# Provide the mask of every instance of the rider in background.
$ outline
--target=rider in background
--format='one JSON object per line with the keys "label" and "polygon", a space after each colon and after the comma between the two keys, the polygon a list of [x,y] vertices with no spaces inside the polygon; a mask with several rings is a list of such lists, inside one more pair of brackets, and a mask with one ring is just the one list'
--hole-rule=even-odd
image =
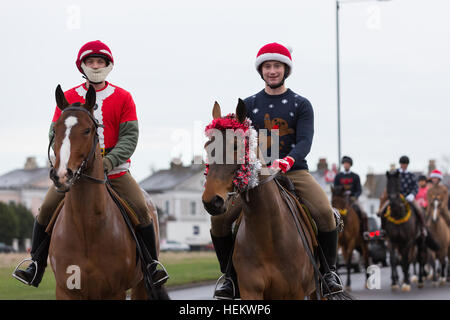
{"label": "rider in background", "polygon": [[[140,224],[136,229],[143,240],[142,244],[147,248],[153,259],[157,261],[157,254],[154,228],[149,209],[140,187],[129,172],[130,164],[130,158],[134,152],[138,141],[138,122],[135,104],[130,93],[123,89],[106,81],[106,78],[114,66],[114,61],[111,51],[107,45],[98,40],[86,43],[79,51],[76,61],[76,66],[86,80],[86,82],[65,92],[65,97],[70,104],[78,102],[84,103],[88,88],[92,85],[96,91],[96,105],[94,109],[94,116],[104,127],[98,128],[99,142],[103,158],[104,170],[113,188],[133,209],[138,217]],[[58,205],[64,199],[64,193],[58,193],[52,185],[48,191],[37,215],[33,230],[31,252],[31,258],[38,264],[38,273],[33,263],[25,270],[18,269],[15,273],[14,277],[27,284],[37,287],[41,281],[47,264],[48,252],[50,241],[45,241],[49,236],[45,231]],[[167,279],[167,274],[162,270],[152,270],[152,275],[154,282],[164,283]],[[61,114],[61,110],[56,107],[49,133],[51,139],[54,134],[53,127]]]}
{"label": "rider in background", "polygon": [[425,211],[428,205],[427,198],[428,185],[427,187],[427,180],[426,176],[422,175],[421,174],[418,178],[418,188],[419,186],[418,192],[415,198],[416,201],[419,206]]}
{"label": "rider in background", "polygon": [[337,174],[334,180],[334,187],[341,186],[345,189],[345,194],[349,196],[350,203],[353,208],[358,215],[361,222],[362,228],[362,234],[365,240],[369,239],[368,224],[368,219],[367,215],[361,208],[360,204],[358,203],[358,199],[362,192],[362,189],[359,175],[355,173],[350,170],[353,164],[353,159],[347,156],[343,156],[341,162],[343,166],[343,170]]}
{"label": "rider in background", "polygon": [[[271,167],[280,170],[291,179],[297,192],[310,210],[319,230],[318,241],[324,252],[326,261],[321,261],[321,272],[332,294],[343,291],[342,283],[336,272],[338,233],[334,212],[327,196],[322,188],[308,171],[307,163],[305,159],[311,148],[314,131],[314,118],[313,109],[310,102],[305,98],[285,87],[285,80],[292,72],[292,60],[290,51],[285,47],[277,43],[271,43],[262,47],[257,54],[255,66],[258,73],[265,83],[265,88],[244,100],[247,111],[247,117],[251,119],[253,125],[256,130],[264,129],[269,130],[278,129],[279,141],[279,159],[273,160]],[[233,249],[233,240],[231,229],[233,219],[228,218],[232,215],[228,211],[224,214],[211,217],[211,236],[221,268],[226,280],[215,292],[215,298],[233,299],[233,289],[236,278],[231,268],[226,268]],[[231,210],[240,213],[241,209],[236,205]],[[329,270],[324,269],[325,262],[329,265]]]}
{"label": "rider in background", "polygon": [[438,188],[440,189],[440,193],[443,197],[442,205],[441,209],[442,208],[441,212],[448,226],[450,227],[450,214],[448,208],[449,196],[447,187],[442,183],[442,172],[438,170],[433,170],[430,174],[429,176],[432,182],[432,187],[434,188]]}
{"label": "rider in background", "polygon": [[[424,213],[415,200],[416,196],[418,192],[418,186],[415,174],[407,170],[409,165],[410,159],[406,156],[401,156],[399,160],[400,168],[396,169],[399,173],[400,179],[400,192],[404,197],[407,202],[414,208],[413,212],[415,213],[418,222],[421,235],[425,237],[426,245],[431,249],[435,251],[439,250],[439,246],[430,233],[427,229],[425,223],[424,217]],[[383,209],[378,214],[383,214],[388,199],[387,193],[386,191],[380,200],[380,205]]]}

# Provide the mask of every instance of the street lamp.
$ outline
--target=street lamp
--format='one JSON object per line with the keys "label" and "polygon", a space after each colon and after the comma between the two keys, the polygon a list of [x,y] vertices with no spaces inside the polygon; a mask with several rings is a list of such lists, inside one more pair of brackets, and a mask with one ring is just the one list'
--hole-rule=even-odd
{"label": "street lamp", "polygon": [[341,4],[352,3],[367,2],[372,1],[385,2],[391,0],[336,0],[336,47],[337,69],[337,110],[338,132],[338,171],[340,171],[341,163],[341,123],[340,106],[341,102],[340,95],[340,58],[339,35],[339,12]]}

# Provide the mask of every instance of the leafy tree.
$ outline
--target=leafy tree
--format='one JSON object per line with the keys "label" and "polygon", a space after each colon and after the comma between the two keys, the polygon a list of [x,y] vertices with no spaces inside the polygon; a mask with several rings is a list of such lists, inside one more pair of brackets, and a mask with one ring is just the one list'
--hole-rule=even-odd
{"label": "leafy tree", "polygon": [[32,234],[33,227],[34,221],[34,217],[31,211],[22,204],[16,204],[11,201],[10,207],[18,219],[18,232],[15,238],[23,239],[27,238],[31,238]]}
{"label": "leafy tree", "polygon": [[12,244],[12,239],[17,237],[19,230],[19,221],[17,216],[14,212],[10,205],[0,202],[0,241],[10,245]]}

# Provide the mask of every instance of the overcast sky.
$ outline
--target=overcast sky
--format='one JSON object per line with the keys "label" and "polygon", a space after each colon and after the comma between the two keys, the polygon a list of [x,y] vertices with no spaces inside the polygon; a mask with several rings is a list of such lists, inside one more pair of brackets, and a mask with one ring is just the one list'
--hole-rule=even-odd
{"label": "overcast sky", "polygon": [[[139,143],[132,160],[131,172],[139,182],[150,174],[150,168],[167,168],[171,157],[181,155],[186,164],[201,148],[194,138],[202,135],[204,127],[211,119],[211,110],[215,99],[221,104],[224,113],[234,111],[238,97],[245,98],[261,90],[264,84],[254,68],[255,55],[261,46],[270,42],[278,42],[291,47],[294,67],[286,86],[311,100],[315,114],[315,133],[312,150],[307,159],[311,169],[315,169],[318,158],[327,157],[329,164],[337,160],[336,53],[335,0],[249,1],[111,1],[1,1],[0,8],[1,69],[0,130],[0,174],[22,167],[27,156],[36,156],[40,165],[45,165],[49,126],[55,108],[54,91],[58,84],[67,90],[81,83],[82,78],[74,63],[79,49],[86,42],[99,39],[111,48],[116,64],[107,80],[130,91],[136,103],[140,129]],[[404,153],[411,158],[411,170],[426,170],[429,159],[436,159],[443,169],[443,155],[449,156],[450,86],[450,2],[446,0],[393,0],[388,2],[343,3],[340,12],[341,29],[342,153],[354,159],[354,170],[362,175],[363,182],[368,169],[381,174]]]}

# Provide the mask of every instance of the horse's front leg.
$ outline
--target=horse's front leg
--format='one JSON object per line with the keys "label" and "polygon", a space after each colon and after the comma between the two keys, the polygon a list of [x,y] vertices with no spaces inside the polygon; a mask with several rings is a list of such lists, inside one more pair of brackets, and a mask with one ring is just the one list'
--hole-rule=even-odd
{"label": "horse's front leg", "polygon": [[398,259],[396,253],[391,244],[389,251],[390,255],[391,275],[391,290],[393,290],[394,291],[399,289],[398,280],[398,276],[397,269]]}
{"label": "horse's front leg", "polygon": [[443,257],[444,258],[440,259],[441,267],[441,275],[439,283],[440,287],[441,286],[445,285],[446,281],[446,277],[448,266],[448,262],[447,257],[443,256]]}
{"label": "horse's front leg", "polygon": [[346,262],[347,272],[346,287],[344,288],[348,291],[351,291],[351,270],[352,250],[347,247],[344,251],[343,249],[343,255],[345,259]]}
{"label": "horse's front leg", "polygon": [[401,263],[403,274],[403,278],[404,278],[402,286],[402,291],[407,292],[411,291],[410,276],[410,270],[409,272],[410,266],[410,249],[411,248],[407,247],[403,249],[401,255],[402,255],[402,259]]}
{"label": "horse's front leg", "polygon": [[362,251],[364,262],[364,271],[366,276],[365,287],[365,288],[369,288],[367,286],[367,281],[369,277],[369,275],[367,272],[367,270],[369,266],[369,252],[367,243],[363,241],[361,247],[362,247]]}

